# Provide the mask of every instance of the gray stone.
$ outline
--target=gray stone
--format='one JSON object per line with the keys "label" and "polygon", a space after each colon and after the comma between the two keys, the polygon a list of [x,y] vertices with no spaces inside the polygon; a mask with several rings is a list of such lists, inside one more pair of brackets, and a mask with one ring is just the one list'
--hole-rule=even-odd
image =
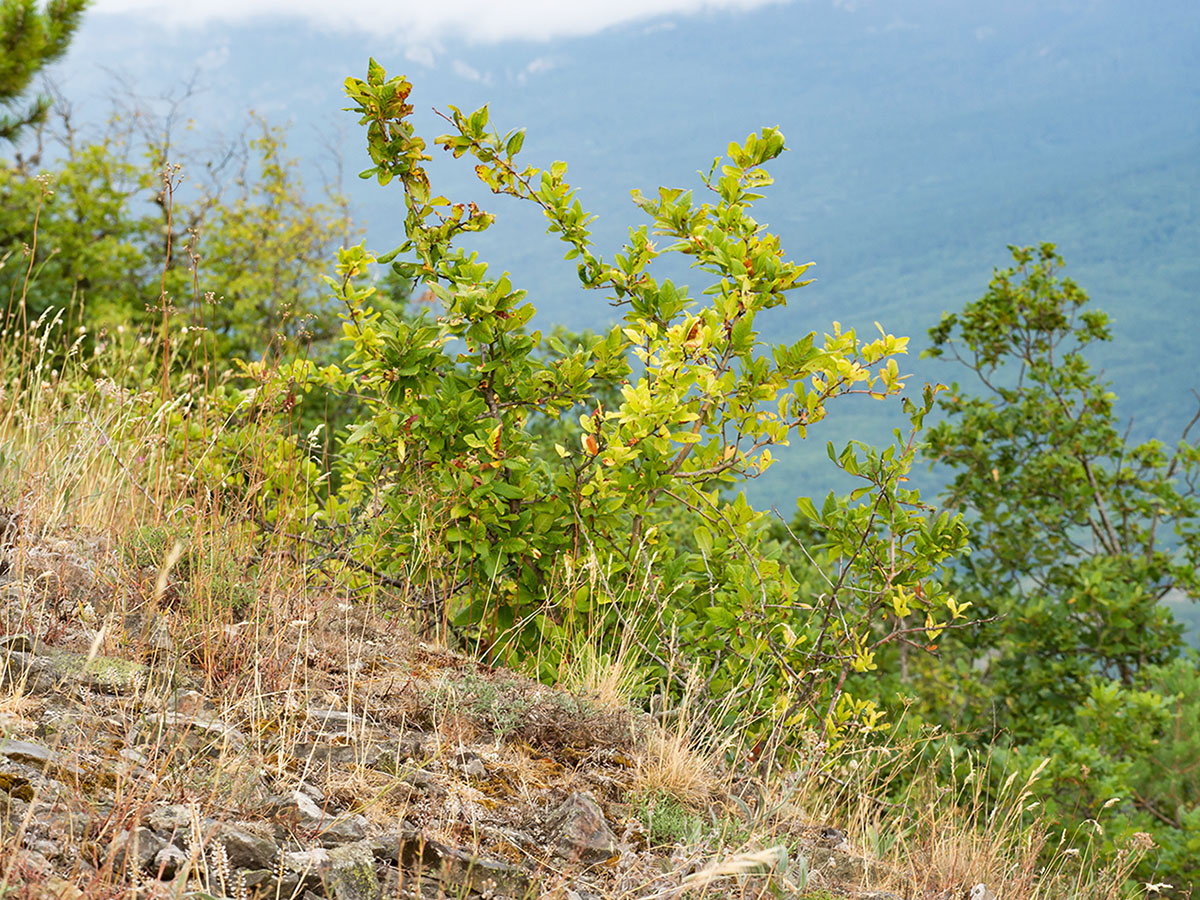
{"label": "gray stone", "polygon": [[0,654],[0,682],[23,683],[28,690],[38,693],[84,688],[101,693],[124,695],[134,694],[154,679],[154,673],[148,667],[115,657],[92,656],[64,651],[39,645],[36,653],[8,649]]}
{"label": "gray stone", "polygon": [[165,841],[149,828],[141,826],[121,833],[113,840],[114,871],[132,874],[136,872],[151,872],[154,868],[156,857],[167,846]]}
{"label": "gray stone", "polygon": [[51,875],[35,884],[27,886],[28,892],[25,896],[32,900],[83,900],[84,894],[82,890],[70,880]]}
{"label": "gray stone", "polygon": [[277,844],[273,840],[236,827],[222,825],[217,832],[217,838],[224,846],[230,862],[237,869],[268,869],[272,867],[279,851]]}
{"label": "gray stone", "polygon": [[165,880],[173,879],[190,860],[190,856],[181,849],[173,844],[167,844],[155,857],[150,872]]}
{"label": "gray stone", "polygon": [[326,822],[326,815],[311,797],[298,789],[267,798],[264,811],[267,817],[288,828],[315,831],[319,830]]}
{"label": "gray stone", "polygon": [[1,739],[0,744],[0,756],[5,756],[13,760],[29,763],[42,768],[55,759],[55,752],[41,744],[11,739]]}
{"label": "gray stone", "polygon": [[243,874],[243,882],[250,898],[257,900],[279,900],[279,898],[295,898],[312,889],[320,889],[322,882],[316,871],[309,869],[298,871],[288,870],[285,865],[283,872],[273,869],[266,869],[250,871]]}
{"label": "gray stone", "polygon": [[371,767],[378,757],[372,754],[370,749],[348,744],[330,744],[307,742],[302,742],[295,745],[289,755],[298,762],[334,765],[359,764]]}
{"label": "gray stone", "polygon": [[371,762],[363,764],[390,774],[404,775],[414,767],[408,764],[417,761],[424,761],[427,757],[422,738],[416,734],[407,734],[400,739],[372,746],[371,751],[374,755],[370,757],[364,755],[363,759],[370,758]]}
{"label": "gray stone", "polygon": [[323,879],[330,866],[330,851],[320,847],[305,851],[282,853],[277,890],[279,895],[285,897],[298,897],[302,891],[319,890],[323,883]]}
{"label": "gray stone", "polygon": [[199,754],[214,758],[224,752],[239,751],[246,745],[246,739],[243,733],[214,717],[203,715],[191,715],[164,710],[144,722],[136,737],[137,743],[162,745],[177,748],[189,754]]}
{"label": "gray stone", "polygon": [[428,838],[418,831],[405,830],[400,833],[374,839],[370,844],[376,856],[389,861],[409,872],[418,872],[435,876],[450,890],[452,896],[463,895],[472,891],[487,896],[524,897],[529,895],[530,887],[529,878],[525,872],[509,864],[475,855]]}
{"label": "gray stone", "polygon": [[365,719],[362,715],[357,716],[343,711],[313,708],[308,710],[306,714],[306,721],[326,734],[351,733],[357,734],[365,723]]}
{"label": "gray stone", "polygon": [[575,860],[588,864],[603,862],[619,854],[618,839],[608,824],[598,804],[587,794],[576,792],[570,795],[550,817],[547,823],[547,829],[558,855],[564,859]]}
{"label": "gray stone", "polygon": [[369,843],[361,841],[344,845],[330,850],[328,871],[325,879],[328,892],[334,900],[381,900],[382,892],[374,867],[374,857]]}
{"label": "gray stone", "polygon": [[833,883],[846,883],[879,882],[895,874],[888,867],[877,861],[835,848],[815,846],[806,846],[801,852],[808,860],[811,872],[817,874]]}
{"label": "gray stone", "polygon": [[21,853],[21,857],[22,867],[29,871],[35,872],[39,875],[44,875],[49,874],[52,870],[52,865],[49,859],[39,851],[31,848],[26,850]]}
{"label": "gray stone", "polygon": [[329,862],[330,852],[322,847],[304,851],[286,852],[282,855],[282,860],[285,870],[300,873],[318,872],[327,867]]}
{"label": "gray stone", "polygon": [[88,771],[62,758],[51,749],[41,744],[11,739],[0,739],[0,757],[34,766],[40,769],[48,776],[77,784],[88,786],[95,784],[111,787],[116,781],[115,775],[110,771],[98,766],[92,771]]}
{"label": "gray stone", "polygon": [[169,666],[171,661],[178,656],[178,648],[171,634],[166,618],[160,615],[155,615],[150,617],[143,630],[140,639],[143,651],[143,658],[149,663]]}
{"label": "gray stone", "polygon": [[308,782],[302,782],[298,784],[297,789],[309,797],[318,804],[323,804],[326,799],[325,793],[318,787]]}
{"label": "gray stone", "polygon": [[331,847],[363,840],[366,836],[369,823],[365,817],[359,814],[343,815],[324,825],[317,837],[325,848]]}
{"label": "gray stone", "polygon": [[151,828],[169,841],[183,846],[183,836],[189,832],[192,820],[191,808],[184,804],[173,804],[156,809],[145,818],[145,823]]}
{"label": "gray stone", "polygon": [[0,638],[0,654],[10,652],[33,653],[35,648],[35,640],[33,636],[28,634],[13,634]]}
{"label": "gray stone", "polygon": [[30,849],[39,853],[49,859],[60,859],[63,855],[62,848],[59,844],[51,840],[44,839],[32,841]]}
{"label": "gray stone", "polygon": [[278,882],[275,877],[275,872],[270,869],[258,869],[247,871],[243,871],[241,881],[250,896],[255,897],[264,897],[275,896],[279,890]]}
{"label": "gray stone", "polygon": [[481,758],[475,753],[467,751],[458,754],[456,758],[457,767],[462,774],[468,778],[486,778],[488,773],[486,767]]}

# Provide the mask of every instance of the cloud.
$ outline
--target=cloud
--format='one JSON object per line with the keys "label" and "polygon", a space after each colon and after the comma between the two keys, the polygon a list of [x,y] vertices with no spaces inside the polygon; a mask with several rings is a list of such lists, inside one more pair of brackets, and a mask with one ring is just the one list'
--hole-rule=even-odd
{"label": "cloud", "polygon": [[195,0],[186,4],[175,0],[95,0],[89,11],[94,15],[134,14],[176,27],[243,22],[268,18],[306,21],[316,26],[354,32],[402,36],[411,47],[447,39],[463,39],[475,43],[497,43],[513,40],[542,40],[591,34],[615,25],[674,15],[686,15],[719,10],[744,10],[789,0],[556,0],[436,0],[361,0],[347,5],[331,3],[327,0]]}
{"label": "cloud", "polygon": [[227,43],[210,49],[205,52],[195,64],[199,69],[207,71],[214,71],[223,67],[228,61],[230,57],[230,49]]}
{"label": "cloud", "polygon": [[896,32],[909,32],[919,30],[920,26],[915,23],[900,19],[895,19],[882,27],[870,26],[867,29],[868,33],[874,34],[879,33],[886,34]]}
{"label": "cloud", "polygon": [[434,64],[434,53],[433,49],[425,45],[410,45],[405,51],[404,55],[406,60],[411,61],[425,68],[432,68]]}
{"label": "cloud", "polygon": [[532,60],[517,74],[516,78],[519,83],[524,83],[531,77],[543,74],[550,71],[555,68],[558,64],[555,60],[550,57],[543,56]]}
{"label": "cloud", "polygon": [[452,64],[453,70],[457,75],[465,80],[475,82],[490,83],[490,76],[486,76],[476,69],[460,59],[455,59]]}

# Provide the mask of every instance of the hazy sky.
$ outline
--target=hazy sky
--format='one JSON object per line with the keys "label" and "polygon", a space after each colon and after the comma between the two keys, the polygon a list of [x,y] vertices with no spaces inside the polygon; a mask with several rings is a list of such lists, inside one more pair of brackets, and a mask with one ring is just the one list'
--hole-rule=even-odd
{"label": "hazy sky", "polygon": [[690,14],[723,9],[746,9],[788,0],[432,0],[354,0],[346,4],[333,4],[326,0],[198,0],[184,3],[179,0],[95,0],[93,14],[139,13],[173,27],[276,17],[306,20],[317,26],[400,35],[412,43],[458,38],[484,43],[516,39],[537,40],[590,34],[614,25],[666,15]]}

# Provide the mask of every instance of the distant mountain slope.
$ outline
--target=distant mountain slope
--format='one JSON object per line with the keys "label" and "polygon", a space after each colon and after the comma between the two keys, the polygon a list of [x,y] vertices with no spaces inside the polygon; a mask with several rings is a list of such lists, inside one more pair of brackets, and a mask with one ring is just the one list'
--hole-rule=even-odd
{"label": "distant mountain slope", "polygon": [[[333,171],[326,144],[341,146],[355,201],[373,246],[385,250],[399,239],[398,201],[392,191],[352,180],[364,159],[361,137],[343,107],[340,86],[346,74],[363,74],[369,54],[413,79],[420,120],[430,136],[443,130],[428,106],[491,104],[494,124],[529,128],[524,155],[533,163],[567,159],[584,203],[601,215],[595,227],[598,243],[611,253],[639,214],[628,201],[629,187],[699,186],[694,174],[732,141],[766,124],[780,124],[793,150],[775,167],[776,185],[760,209],[794,258],[815,260],[817,281],[769,324],[779,341],[826,328],[834,318],[870,331],[873,321],[919,340],[940,314],[980,295],[1009,242],[1057,241],[1073,275],[1116,320],[1118,341],[1100,358],[1142,434],[1172,439],[1191,402],[1200,314],[1200,13],[1192,0],[1170,0],[1147,8],[1113,0],[1006,3],[996,10],[952,2],[819,2],[815,0],[613,29],[595,36],[547,43],[405,48],[401,36],[320,34],[297,22],[174,33],[133,17],[91,16],[57,77],[76,105],[102,113],[107,68],[123,74],[145,94],[167,90],[199,68],[198,92],[188,105],[202,136],[234,127],[248,107],[294,123],[292,149],[311,161],[311,177]],[[502,217],[498,227],[476,243],[485,257],[532,291],[540,325],[601,326],[614,314],[601,297],[582,294],[536,211],[482,197],[469,168],[438,156],[433,167],[444,193],[484,200]],[[754,499],[789,510],[796,494],[825,488],[824,439],[886,435],[891,426],[880,405],[863,401],[811,434],[813,446],[790,454],[749,488]],[[913,358],[908,368],[920,379],[953,379],[949,366],[931,367]]]}

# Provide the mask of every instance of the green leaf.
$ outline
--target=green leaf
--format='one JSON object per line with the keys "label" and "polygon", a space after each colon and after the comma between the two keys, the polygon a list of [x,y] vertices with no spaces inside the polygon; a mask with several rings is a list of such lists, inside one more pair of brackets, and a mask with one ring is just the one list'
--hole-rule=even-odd
{"label": "green leaf", "polygon": [[800,513],[813,521],[821,521],[821,517],[818,513],[812,500],[807,497],[798,497],[796,502]]}

